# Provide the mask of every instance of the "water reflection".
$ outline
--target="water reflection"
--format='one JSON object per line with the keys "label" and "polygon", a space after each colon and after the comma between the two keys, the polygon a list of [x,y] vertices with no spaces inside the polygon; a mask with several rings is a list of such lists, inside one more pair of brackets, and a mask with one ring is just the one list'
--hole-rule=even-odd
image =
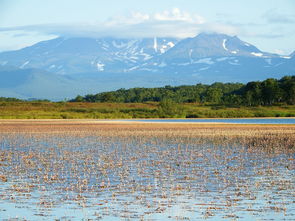
{"label": "water reflection", "polygon": [[294,151],[275,152],[259,148],[250,148],[245,145],[234,143],[217,144],[211,141],[199,143],[199,138],[182,139],[178,138],[173,139],[162,137],[115,137],[56,135],[17,134],[1,137],[0,168],[1,179],[0,194],[0,210],[1,218],[6,219],[15,218],[32,220],[49,219],[68,219],[72,220],[91,219],[118,220],[124,219],[163,220],[175,219],[182,220],[195,220],[207,218],[211,220],[229,219],[262,220],[289,220],[294,219],[295,206],[294,201]]}

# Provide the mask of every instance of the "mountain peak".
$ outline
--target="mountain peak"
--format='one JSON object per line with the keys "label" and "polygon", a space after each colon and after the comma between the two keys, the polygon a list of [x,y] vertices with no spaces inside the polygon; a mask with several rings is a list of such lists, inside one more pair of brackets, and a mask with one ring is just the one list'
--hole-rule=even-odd
{"label": "mountain peak", "polygon": [[175,58],[184,62],[191,62],[198,59],[202,58],[213,57],[262,57],[264,58],[274,56],[268,53],[264,53],[254,46],[248,43],[241,40],[236,36],[230,36],[225,34],[215,33],[208,33],[204,32],[192,38],[188,38],[181,41],[173,48],[164,55],[165,59],[171,60],[175,60]]}

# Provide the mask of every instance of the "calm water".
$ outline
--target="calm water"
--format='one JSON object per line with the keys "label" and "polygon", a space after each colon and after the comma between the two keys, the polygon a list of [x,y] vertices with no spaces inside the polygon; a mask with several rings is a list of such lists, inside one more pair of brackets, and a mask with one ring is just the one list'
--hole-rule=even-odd
{"label": "calm water", "polygon": [[229,144],[222,146],[210,143],[198,144],[197,140],[188,142],[179,138],[172,139],[152,137],[146,138],[141,137],[107,138],[98,136],[61,134],[49,136],[45,134],[5,134],[0,136],[0,216],[2,220],[89,220],[205,220],[294,220],[295,214],[294,194],[295,184],[294,152],[274,153],[259,148],[251,150],[244,146],[234,145]]}
{"label": "calm water", "polygon": [[295,124],[295,118],[251,118],[237,119],[231,118],[233,119],[153,119],[137,120],[133,120],[131,121],[151,122],[161,122],[165,123],[166,122],[175,122],[188,123],[192,122],[201,123],[225,123],[244,124]]}

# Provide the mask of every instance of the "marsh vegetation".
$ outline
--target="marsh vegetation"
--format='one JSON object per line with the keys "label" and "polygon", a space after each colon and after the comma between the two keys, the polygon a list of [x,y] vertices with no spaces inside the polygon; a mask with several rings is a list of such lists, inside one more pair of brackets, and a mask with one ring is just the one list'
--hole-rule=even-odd
{"label": "marsh vegetation", "polygon": [[169,124],[164,124],[104,122],[96,123],[85,121],[2,121],[0,128],[0,216],[5,219],[15,218],[28,220],[53,219],[63,220],[100,219],[118,220],[123,219],[150,220],[165,220],[232,219],[292,220],[295,214],[294,198],[295,186],[294,174],[295,170],[295,125],[288,125],[243,125]]}
{"label": "marsh vegetation", "polygon": [[229,106],[210,104],[184,103],[176,103],[170,100],[165,100],[161,102],[133,103],[98,103],[76,102],[60,102],[38,101],[2,101],[2,103],[0,98],[0,119],[127,119],[150,118],[237,118],[246,117],[250,118],[257,117],[295,117],[295,105],[261,106],[249,107],[243,106]]}

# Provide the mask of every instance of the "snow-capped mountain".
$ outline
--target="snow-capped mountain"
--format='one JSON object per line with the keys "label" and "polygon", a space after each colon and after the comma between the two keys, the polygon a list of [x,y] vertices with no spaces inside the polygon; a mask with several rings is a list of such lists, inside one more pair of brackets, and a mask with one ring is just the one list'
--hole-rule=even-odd
{"label": "snow-capped mountain", "polygon": [[255,46],[241,40],[237,36],[232,37],[224,34],[208,34],[204,33],[192,38],[188,38],[178,42],[175,46],[159,56],[156,56],[139,66],[136,67],[132,70],[165,74],[166,73],[175,74],[183,76],[190,75],[203,82],[222,81],[246,81],[257,80],[272,77],[280,77],[281,75],[294,73],[292,66],[294,62],[290,61],[291,56],[283,56],[261,51]]}
{"label": "snow-capped mountain", "polygon": [[163,38],[129,39],[102,38],[98,39],[88,38],[58,38],[52,40],[41,42],[29,47],[16,51],[5,52],[0,54],[0,64],[5,65],[14,66],[22,69],[27,68],[37,68],[60,74],[71,74],[89,72],[123,72],[132,68],[153,57],[164,53],[171,48],[177,43],[177,39]]}
{"label": "snow-capped mountain", "polygon": [[[79,94],[93,93],[121,88],[138,87],[153,87],[158,86],[203,83],[211,83],[216,81],[227,82],[244,82],[263,79],[272,77],[279,78],[285,75],[295,74],[295,54],[284,56],[261,51],[255,46],[241,40],[237,37],[223,34],[209,34],[203,33],[191,38],[181,39],[167,38],[122,39],[114,38],[59,38],[41,42],[29,47],[19,50],[0,53],[0,74],[2,79],[9,79],[4,81],[7,86],[0,84],[0,96],[8,96],[17,94],[21,97],[34,97],[54,99],[73,97]],[[19,81],[22,72],[27,76],[23,81]],[[19,83],[8,84],[11,80]],[[63,83],[54,84],[55,80]],[[46,75],[52,75],[44,80]],[[28,68],[32,72],[25,72]]]}
{"label": "snow-capped mountain", "polygon": [[193,61],[200,58],[217,57],[241,57],[239,56],[248,57],[263,57],[268,58],[277,56],[271,54],[262,52],[254,46],[248,43],[242,41],[236,36],[232,37],[227,35],[221,34],[209,34],[203,33],[193,38],[188,38],[180,42],[176,46],[163,56],[165,60],[170,61],[177,59],[177,61],[190,62],[195,62]]}

